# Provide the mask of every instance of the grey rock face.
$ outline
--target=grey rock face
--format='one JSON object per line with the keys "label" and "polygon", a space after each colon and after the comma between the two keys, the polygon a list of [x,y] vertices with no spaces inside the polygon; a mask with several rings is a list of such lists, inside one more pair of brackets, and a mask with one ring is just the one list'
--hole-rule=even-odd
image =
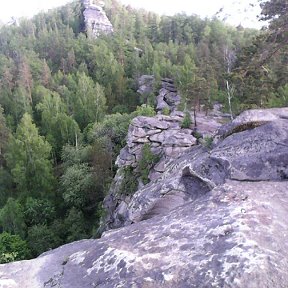
{"label": "grey rock face", "polygon": [[167,78],[162,78],[161,83],[162,89],[160,89],[159,94],[156,99],[157,99],[157,103],[156,110],[161,114],[163,110],[168,108],[170,112],[175,111],[177,110],[177,106],[180,104],[181,98],[179,94],[177,93],[177,89],[174,84],[174,80]]}
{"label": "grey rock face", "polygon": [[254,128],[263,124],[279,119],[288,119],[288,108],[273,108],[271,109],[265,109],[249,110],[245,111],[235,119],[231,122],[227,124],[222,126],[218,131],[217,138],[224,138],[229,135],[235,133],[245,130]]}
{"label": "grey rock face", "polygon": [[154,77],[153,75],[143,75],[138,79],[138,83],[139,89],[138,88],[137,92],[143,95],[144,94],[148,94],[153,93]]}
{"label": "grey rock face", "polygon": [[[101,229],[105,230],[123,226],[128,218],[129,204],[133,195],[126,195],[122,185],[125,181],[125,167],[131,167],[135,173],[139,170],[138,165],[142,157],[143,148],[145,144],[149,144],[152,154],[159,155],[160,160],[150,171],[148,177],[151,182],[161,178],[166,169],[166,166],[170,158],[175,158],[196,144],[196,140],[192,135],[192,129],[181,129],[181,124],[183,120],[183,114],[179,113],[171,116],[158,115],[154,117],[146,117],[140,116],[134,119],[129,127],[127,139],[127,144],[121,151],[119,156],[117,157],[116,164],[119,168],[111,186],[109,194],[104,201],[104,206],[108,213]],[[141,179],[138,179],[138,189],[143,186]]]}
{"label": "grey rock face", "polygon": [[89,36],[98,38],[97,37],[101,34],[109,34],[113,33],[113,27],[111,23],[107,17],[101,5],[99,5],[93,4],[93,0],[82,0],[84,8],[85,8],[83,13],[85,22],[86,30]]}
{"label": "grey rock face", "polygon": [[[263,124],[253,129],[249,126],[247,130],[229,135],[225,139],[220,141],[212,150],[207,151],[207,148],[197,146],[193,148],[196,143],[194,137],[190,134],[184,134],[181,129],[179,130],[168,129],[148,137],[149,141],[155,141],[155,143],[160,143],[161,151],[165,155],[149,174],[150,178],[153,182],[139,189],[129,200],[126,207],[126,211],[119,216],[117,206],[122,200],[117,197],[117,191],[111,189],[114,199],[114,205],[107,205],[104,201],[106,209],[110,211],[108,223],[106,229],[114,228],[141,221],[147,218],[152,213],[153,215],[158,213],[156,207],[161,206],[161,202],[165,200],[165,195],[169,195],[170,191],[178,191],[183,198],[190,200],[195,196],[187,193],[186,186],[197,187],[197,193],[211,189],[222,184],[228,179],[243,181],[270,181],[275,180],[279,181],[288,179],[288,134],[287,120],[278,118],[273,121],[260,123]],[[239,119],[234,120],[236,123],[245,117],[251,118],[253,116],[248,116],[249,112],[239,115]],[[183,171],[189,171],[190,175],[183,178]],[[282,112],[279,109],[279,115],[285,114],[286,107]],[[185,147],[186,143],[190,143],[190,147]],[[254,115],[258,112],[253,111],[249,111]],[[164,120],[166,116],[162,116]]]}

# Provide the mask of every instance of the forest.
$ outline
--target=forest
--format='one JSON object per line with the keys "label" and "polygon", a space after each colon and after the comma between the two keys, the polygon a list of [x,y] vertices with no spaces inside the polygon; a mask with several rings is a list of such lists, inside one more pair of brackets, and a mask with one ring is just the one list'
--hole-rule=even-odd
{"label": "forest", "polygon": [[[261,19],[269,21],[269,26],[260,30],[229,26],[217,19],[202,19],[196,15],[179,14],[172,16],[162,16],[143,10],[137,10],[113,0],[106,0],[104,9],[114,28],[113,35],[103,35],[95,39],[88,37],[84,27],[81,1],[74,1],[62,7],[38,14],[31,19],[21,19],[18,23],[0,26],[0,263],[32,258],[48,250],[76,240],[98,236],[97,230],[103,211],[101,204],[108,191],[116,170],[114,162],[124,144],[130,120],[139,115],[155,116],[154,106],[161,77],[173,78],[182,97],[181,109],[197,109],[201,106],[209,110],[215,102],[221,103],[224,110],[234,116],[247,109],[262,107],[282,107],[288,105],[288,26],[288,3],[283,0],[261,1]],[[154,75],[156,80],[154,86],[155,93],[144,95],[137,94],[137,79],[144,74]]]}

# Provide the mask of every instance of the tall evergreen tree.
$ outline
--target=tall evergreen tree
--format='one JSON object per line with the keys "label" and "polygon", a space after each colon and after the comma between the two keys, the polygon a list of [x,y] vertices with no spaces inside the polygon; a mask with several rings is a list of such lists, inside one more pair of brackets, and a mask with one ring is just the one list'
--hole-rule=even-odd
{"label": "tall evergreen tree", "polygon": [[51,147],[47,141],[43,137],[38,134],[38,130],[32,120],[31,115],[25,113],[16,131],[15,135],[10,138],[6,155],[7,164],[10,170],[17,188],[18,192],[25,195],[29,194],[38,197],[47,197],[47,193],[49,194],[53,187],[52,165],[49,159],[50,157]]}

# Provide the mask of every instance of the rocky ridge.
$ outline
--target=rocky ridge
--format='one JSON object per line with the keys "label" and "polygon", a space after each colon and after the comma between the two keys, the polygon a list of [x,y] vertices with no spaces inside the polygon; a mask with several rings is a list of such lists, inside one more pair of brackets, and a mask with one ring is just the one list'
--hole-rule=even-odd
{"label": "rocky ridge", "polygon": [[288,233],[288,143],[288,108],[281,109],[253,110],[245,112],[229,124],[224,125],[219,129],[213,145],[209,148],[198,145],[189,149],[178,157],[170,159],[162,176],[139,189],[130,199],[122,222],[126,227],[105,232],[101,239],[78,241],[48,252],[33,260],[0,265],[0,287],[84,287],[105,287],[110,288],[127,287],[169,287],[189,288],[194,287],[278,288],[287,287],[288,279],[288,244],[286,240]]}
{"label": "rocky ridge", "polygon": [[98,5],[94,4],[93,0],[82,0],[83,2],[84,9],[83,13],[85,24],[86,30],[89,36],[97,38],[99,35],[104,34],[109,34],[113,33],[113,27],[106,14],[103,9],[104,4],[100,1]]}

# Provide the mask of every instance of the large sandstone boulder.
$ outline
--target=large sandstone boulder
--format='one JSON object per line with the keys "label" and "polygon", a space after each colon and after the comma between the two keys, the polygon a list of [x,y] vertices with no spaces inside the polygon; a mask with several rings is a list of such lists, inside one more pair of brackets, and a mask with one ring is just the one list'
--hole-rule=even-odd
{"label": "large sandstone boulder", "polygon": [[254,128],[263,124],[279,119],[288,119],[288,107],[286,108],[279,108],[263,109],[247,110],[240,114],[237,118],[232,121],[221,127],[218,132],[217,137],[222,139],[226,137],[231,134]]}

